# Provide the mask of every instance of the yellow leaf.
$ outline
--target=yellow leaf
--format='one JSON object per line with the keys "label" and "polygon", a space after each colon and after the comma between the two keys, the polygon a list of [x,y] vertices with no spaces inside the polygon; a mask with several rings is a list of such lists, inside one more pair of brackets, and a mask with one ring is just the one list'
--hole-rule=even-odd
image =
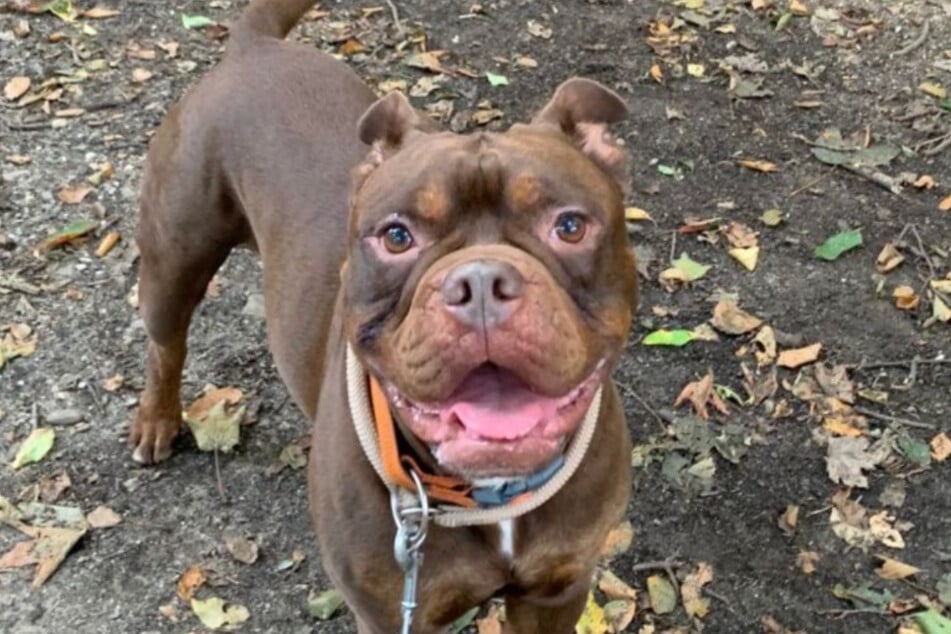
{"label": "yellow leaf", "polygon": [[888,242],[883,248],[876,260],[876,269],[881,273],[886,273],[892,271],[902,263],[905,259],[892,242]]}
{"label": "yellow leaf", "polygon": [[34,463],[43,459],[53,447],[55,439],[55,433],[53,429],[49,428],[38,428],[33,430],[20,446],[11,464],[12,469],[18,469],[26,465]]}
{"label": "yellow leaf", "polygon": [[878,556],[883,564],[875,570],[879,577],[889,580],[902,579],[912,576],[920,572],[918,568],[895,559],[883,556]]}
{"label": "yellow leaf", "polygon": [[794,369],[817,360],[822,347],[821,343],[816,343],[808,346],[795,349],[785,350],[780,353],[777,361],[778,365],[791,369]]}
{"label": "yellow leaf", "polygon": [[951,194],[940,201],[938,208],[942,211],[951,211]]}
{"label": "yellow leaf", "polygon": [[58,192],[57,196],[60,201],[66,204],[80,204],[85,198],[93,189],[93,188],[87,185],[78,185],[80,186],[69,187],[65,187]]}
{"label": "yellow leaf", "polygon": [[630,521],[623,521],[608,533],[602,545],[601,552],[601,556],[609,560],[627,551],[631,546],[634,536],[633,527]]}
{"label": "yellow leaf", "polygon": [[777,172],[778,168],[775,164],[767,160],[751,159],[738,159],[737,164],[748,169],[761,172],[768,173]]}
{"label": "yellow leaf", "polygon": [[856,428],[849,423],[837,417],[829,417],[824,419],[823,428],[836,436],[857,437],[862,436],[862,431]]}
{"label": "yellow leaf", "polygon": [[731,34],[736,33],[736,26],[731,23],[726,23],[715,28],[714,30],[719,33],[726,34]]}
{"label": "yellow leaf", "polygon": [[720,301],[715,306],[713,310],[713,316],[710,321],[715,328],[721,332],[732,335],[740,335],[751,331],[757,328],[762,324],[762,320],[739,308],[736,303],[727,301]]}
{"label": "yellow leaf", "polygon": [[806,5],[799,0],[790,0],[789,8],[789,12],[797,16],[806,16],[810,15],[810,11]]}
{"label": "yellow leaf", "polygon": [[230,451],[240,441],[240,424],[245,414],[245,406],[235,407],[242,397],[240,390],[233,388],[209,389],[204,395],[193,403],[184,414],[186,423],[194,436],[199,449],[203,451]]}
{"label": "yellow leaf", "polygon": [[190,601],[196,591],[206,583],[207,576],[203,568],[197,565],[192,565],[183,572],[179,577],[176,586],[176,592],[179,598],[183,601]]}
{"label": "yellow leaf", "polygon": [[17,76],[10,79],[5,85],[3,91],[4,97],[8,100],[12,101],[17,99],[26,93],[30,89],[31,81],[29,77],[23,76]]}
{"label": "yellow leaf", "polygon": [[940,99],[946,99],[948,94],[946,89],[940,85],[934,82],[927,81],[919,84],[919,89],[930,96]]}
{"label": "yellow leaf", "polygon": [[674,588],[671,584],[665,577],[658,575],[650,575],[647,580],[647,588],[649,596],[651,608],[655,614],[662,615],[672,612],[676,606],[676,596]]}
{"label": "yellow leaf", "polygon": [[655,64],[651,66],[649,73],[654,80],[654,81],[662,85],[664,81],[664,76],[663,71],[659,64]]}
{"label": "yellow leaf", "polygon": [[681,596],[685,610],[690,617],[704,618],[709,611],[710,601],[702,596],[702,587],[713,580],[713,569],[708,563],[700,562],[697,571],[687,575],[681,587]]}
{"label": "yellow leaf", "polygon": [[652,220],[651,216],[646,210],[636,207],[625,207],[625,220],[630,221],[648,221]]}
{"label": "yellow leaf", "polygon": [[951,439],[946,433],[942,432],[932,438],[930,442],[931,454],[932,458],[937,462],[942,462],[951,457]]}
{"label": "yellow leaf", "polygon": [[920,298],[912,287],[905,285],[896,287],[893,293],[896,307],[902,310],[912,310],[917,307],[920,301]]}
{"label": "yellow leaf", "polygon": [[190,604],[193,611],[204,626],[212,630],[216,630],[241,624],[248,620],[250,614],[246,607],[238,604],[227,604],[218,596],[202,600],[192,598]]}
{"label": "yellow leaf", "polygon": [[951,279],[944,279],[942,280],[931,280],[930,285],[933,289],[943,293],[951,293]]}
{"label": "yellow leaf", "polygon": [[606,620],[603,608],[596,602],[593,595],[589,593],[585,609],[575,627],[576,634],[609,634],[611,631],[611,626]]}
{"label": "yellow leaf", "polygon": [[692,76],[698,78],[703,77],[705,73],[705,69],[704,65],[700,64],[692,63],[688,63],[686,67],[687,73]]}
{"label": "yellow leaf", "polygon": [[932,305],[933,313],[933,318],[942,322],[947,322],[951,321],[951,308],[948,307],[940,297],[934,297]]}
{"label": "yellow leaf", "polygon": [[758,246],[742,248],[734,248],[729,250],[729,255],[741,263],[741,265],[749,271],[754,271],[757,265],[759,250]]}

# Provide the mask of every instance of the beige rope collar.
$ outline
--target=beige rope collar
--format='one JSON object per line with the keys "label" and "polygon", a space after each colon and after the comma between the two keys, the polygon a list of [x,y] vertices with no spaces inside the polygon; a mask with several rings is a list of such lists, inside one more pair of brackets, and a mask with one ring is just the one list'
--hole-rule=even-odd
{"label": "beige rope collar", "polygon": [[[444,527],[460,527],[493,524],[517,518],[538,508],[552,497],[567,483],[581,463],[592,440],[600,413],[603,387],[599,386],[578,430],[570,441],[566,451],[564,464],[551,478],[524,500],[519,500],[503,506],[487,508],[463,508],[440,504],[431,509],[433,521]],[[400,496],[410,502],[416,499],[414,493],[396,486],[385,473],[375,432],[366,373],[349,344],[346,351],[346,373],[347,395],[351,415],[361,447],[379,477],[391,491],[396,490]]]}

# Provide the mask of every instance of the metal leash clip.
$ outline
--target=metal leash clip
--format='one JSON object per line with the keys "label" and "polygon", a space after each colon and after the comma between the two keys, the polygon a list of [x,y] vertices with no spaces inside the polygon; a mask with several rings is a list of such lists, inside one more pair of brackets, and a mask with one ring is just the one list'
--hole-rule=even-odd
{"label": "metal leash clip", "polygon": [[394,544],[394,556],[404,575],[403,593],[401,605],[402,625],[399,634],[410,634],[414,613],[417,607],[417,593],[420,567],[423,559],[422,546],[426,538],[430,512],[428,497],[422,482],[417,474],[411,468],[408,472],[415,485],[415,502],[406,506],[401,502],[400,495],[401,490],[394,487],[391,491],[391,509],[397,528]]}

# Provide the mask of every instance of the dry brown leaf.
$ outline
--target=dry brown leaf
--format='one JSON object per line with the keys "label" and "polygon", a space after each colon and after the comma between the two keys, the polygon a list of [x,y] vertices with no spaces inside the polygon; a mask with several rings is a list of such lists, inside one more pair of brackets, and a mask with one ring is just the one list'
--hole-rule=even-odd
{"label": "dry brown leaf", "polygon": [[83,17],[94,19],[104,19],[114,17],[120,14],[119,10],[109,8],[97,5],[97,6],[87,10],[82,13]]}
{"label": "dry brown leaf", "polygon": [[93,189],[91,186],[85,185],[79,185],[77,186],[65,187],[57,193],[57,198],[62,202],[66,204],[80,204]]}
{"label": "dry brown leaf", "polygon": [[850,423],[839,418],[833,417],[824,418],[823,428],[827,431],[836,436],[852,437],[853,438],[863,436],[863,431],[855,427]]}
{"label": "dry brown leaf", "polygon": [[197,565],[192,565],[181,574],[176,585],[176,592],[178,596],[182,601],[189,602],[199,588],[204,585],[207,580],[207,576],[203,568]]}
{"label": "dry brown leaf", "polygon": [[810,10],[804,3],[799,0],[790,0],[789,8],[789,12],[794,15],[802,17],[810,15]]}
{"label": "dry brown leaf", "polygon": [[889,242],[883,248],[876,260],[876,268],[879,273],[887,273],[898,267],[905,259],[893,243]]}
{"label": "dry brown leaf", "polygon": [[907,285],[902,285],[895,288],[893,294],[896,307],[902,310],[913,310],[920,304],[920,298],[912,287]]}
{"label": "dry brown leaf", "polygon": [[11,101],[19,99],[22,96],[31,88],[31,81],[29,77],[23,76],[16,76],[7,81],[4,86],[3,93],[6,99]]}
{"label": "dry brown leaf", "polygon": [[102,387],[108,392],[115,392],[123,386],[124,382],[124,377],[120,374],[116,374],[111,377],[102,380]]}
{"label": "dry brown leaf", "polygon": [[139,67],[132,70],[132,79],[133,83],[145,83],[154,76],[154,73],[144,68]]}
{"label": "dry brown leaf", "polygon": [[674,402],[674,408],[678,407],[683,403],[689,400],[695,412],[704,420],[709,420],[708,406],[712,406],[724,416],[729,416],[729,410],[726,404],[714,389],[714,377],[712,372],[708,372],[704,377],[697,381],[689,382],[683,389]]}
{"label": "dry brown leaf", "polygon": [[813,574],[816,570],[816,564],[820,558],[819,553],[812,551],[800,551],[797,556],[796,560],[796,564],[804,574],[808,575]]}
{"label": "dry brown leaf", "polygon": [[704,618],[709,611],[710,600],[702,596],[702,587],[713,580],[713,570],[709,563],[699,562],[697,571],[686,576],[681,586],[681,596],[685,610],[690,617]]}
{"label": "dry brown leaf", "polygon": [[634,600],[637,596],[637,591],[622,580],[609,570],[605,570],[599,575],[598,582],[598,588],[610,599],[627,599]]}
{"label": "dry brown leaf", "polygon": [[913,183],[913,187],[921,189],[930,189],[934,187],[936,183],[933,177],[927,174],[919,176]]}
{"label": "dry brown leaf", "polygon": [[86,532],[85,528],[70,528],[21,525],[18,530],[33,538],[28,541],[18,543],[10,550],[0,557],[0,570],[36,565],[32,588],[38,588],[53,574],[73,547]]}
{"label": "dry brown leaf", "polygon": [[206,417],[211,409],[218,403],[222,401],[228,405],[234,405],[240,402],[244,396],[241,390],[235,387],[230,387],[216,388],[210,385],[205,391],[203,395],[194,401],[187,409],[185,413],[185,417],[195,420],[200,420]]}
{"label": "dry brown leaf", "polygon": [[55,117],[64,118],[73,118],[78,117],[84,114],[85,110],[82,108],[75,107],[73,108],[68,108],[57,110],[54,114]]}
{"label": "dry brown leaf", "polygon": [[717,330],[726,334],[735,335],[741,335],[759,327],[762,323],[762,320],[744,311],[738,307],[736,303],[727,301],[719,301],[715,306],[713,312],[713,316],[710,322]]}
{"label": "dry brown leaf", "polygon": [[86,520],[90,527],[96,529],[117,527],[122,521],[122,516],[104,505],[100,505],[86,516]]}
{"label": "dry brown leaf", "polygon": [[778,168],[775,164],[767,160],[753,159],[738,159],[737,164],[750,170],[768,173],[777,172]]}
{"label": "dry brown leaf", "polygon": [[915,566],[884,556],[877,556],[883,563],[875,570],[879,577],[889,580],[902,579],[918,574],[921,570]]}
{"label": "dry brown leaf", "polygon": [[56,476],[42,478],[37,485],[37,495],[41,502],[48,504],[53,504],[60,498],[65,491],[71,487],[71,480],[67,472],[63,472]]}
{"label": "dry brown leaf", "polygon": [[822,347],[822,343],[816,343],[804,347],[781,351],[777,360],[777,365],[790,369],[794,369],[806,364],[816,361],[818,358]]}
{"label": "dry brown leaf", "polygon": [[941,200],[938,206],[939,210],[944,211],[951,211],[951,195],[948,196]]}
{"label": "dry brown leaf", "polygon": [[730,245],[737,248],[746,248],[758,246],[758,233],[746,224],[738,222],[731,222],[720,229]]}
{"label": "dry brown leaf", "polygon": [[778,524],[779,528],[788,535],[792,535],[797,530],[800,508],[798,505],[790,504],[780,516],[778,520]]}
{"label": "dry brown leaf", "polygon": [[120,235],[118,231],[111,231],[104,236],[97,247],[95,253],[97,257],[102,258],[106,256],[114,247],[118,242],[120,238]]}
{"label": "dry brown leaf", "polygon": [[609,532],[604,541],[601,548],[601,556],[606,559],[610,560],[624,553],[630,548],[633,541],[634,535],[632,523],[626,520],[619,524]]}
{"label": "dry brown leaf", "polygon": [[901,549],[905,548],[905,542],[903,536],[893,525],[896,516],[890,514],[886,511],[882,511],[869,517],[869,532],[873,538],[888,547],[896,549]]}
{"label": "dry brown leaf", "polygon": [[775,332],[771,326],[767,325],[761,328],[753,340],[755,347],[754,353],[759,366],[767,365],[772,363],[776,360],[777,350],[777,344],[775,338]]}
{"label": "dry brown leaf", "polygon": [[651,66],[649,73],[652,79],[659,84],[664,84],[664,76],[662,68],[659,64],[655,64]]}
{"label": "dry brown leaf", "polygon": [[932,438],[929,444],[931,449],[931,457],[937,462],[942,462],[951,457],[951,439],[946,433],[942,432]]}

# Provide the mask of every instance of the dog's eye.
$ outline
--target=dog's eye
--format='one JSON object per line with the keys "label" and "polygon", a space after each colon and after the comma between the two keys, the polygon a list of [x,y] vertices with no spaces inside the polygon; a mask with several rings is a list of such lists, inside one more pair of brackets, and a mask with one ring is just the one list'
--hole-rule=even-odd
{"label": "dog's eye", "polygon": [[413,236],[407,227],[399,223],[393,223],[386,227],[382,234],[382,240],[385,247],[390,253],[397,254],[403,253],[412,247],[414,243]]}
{"label": "dog's eye", "polygon": [[587,227],[587,221],[581,214],[574,212],[566,212],[559,215],[555,223],[555,232],[559,239],[568,243],[578,243],[584,238]]}

